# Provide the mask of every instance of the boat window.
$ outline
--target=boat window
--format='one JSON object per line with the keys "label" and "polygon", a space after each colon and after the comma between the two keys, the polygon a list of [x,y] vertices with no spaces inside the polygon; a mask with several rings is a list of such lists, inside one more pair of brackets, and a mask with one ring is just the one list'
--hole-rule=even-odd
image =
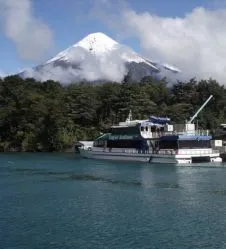
{"label": "boat window", "polygon": [[182,149],[191,148],[211,148],[211,144],[210,140],[182,140],[180,141],[179,142],[179,148],[184,148]]}
{"label": "boat window", "polygon": [[159,149],[178,149],[178,147],[177,140],[162,140],[164,141],[159,141]]}
{"label": "boat window", "polygon": [[151,126],[151,132],[156,132],[156,126]]}
{"label": "boat window", "polygon": [[142,125],[141,130],[142,131],[144,131],[144,127]]}
{"label": "boat window", "polygon": [[104,142],[106,141],[102,140],[95,140],[94,143],[94,147],[103,147],[104,146]]}
{"label": "boat window", "polygon": [[144,127],[146,128],[146,131],[148,131],[148,126]]}
{"label": "boat window", "polygon": [[137,126],[133,126],[129,127],[124,127],[112,128],[111,133],[113,135],[124,135],[139,134],[140,132],[140,128]]}
{"label": "boat window", "polygon": [[148,141],[142,140],[108,140],[108,147],[113,148],[134,148],[139,149],[146,148],[148,147],[147,142]]}

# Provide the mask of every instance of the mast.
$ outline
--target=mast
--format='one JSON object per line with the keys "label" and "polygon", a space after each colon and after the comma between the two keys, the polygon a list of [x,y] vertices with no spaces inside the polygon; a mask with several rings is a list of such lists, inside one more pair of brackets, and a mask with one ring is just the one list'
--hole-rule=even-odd
{"label": "mast", "polygon": [[130,110],[129,113],[128,118],[127,116],[126,122],[128,122],[132,121],[132,110]]}
{"label": "mast", "polygon": [[211,99],[212,99],[213,95],[210,95],[209,97],[204,103],[198,110],[191,118],[188,122],[188,123],[192,123],[197,116],[207,104]]}

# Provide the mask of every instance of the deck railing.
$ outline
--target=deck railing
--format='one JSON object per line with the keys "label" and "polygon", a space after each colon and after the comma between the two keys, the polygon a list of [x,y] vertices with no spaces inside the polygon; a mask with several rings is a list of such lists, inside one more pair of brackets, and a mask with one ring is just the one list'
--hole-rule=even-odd
{"label": "deck railing", "polygon": [[167,149],[157,151],[147,150],[139,150],[132,148],[120,149],[122,148],[91,148],[92,151],[99,152],[117,153],[134,154],[151,154],[170,155],[177,155],[175,154],[182,155],[204,155],[216,153],[220,153],[219,152],[218,150],[213,150],[212,148],[196,149],[183,149],[179,150]]}
{"label": "deck railing", "polygon": [[155,138],[160,138],[161,136],[178,135],[187,135],[202,136],[206,136],[210,135],[210,134],[209,130],[196,130],[194,131],[177,131],[161,132],[152,132],[151,134],[152,136],[150,137]]}

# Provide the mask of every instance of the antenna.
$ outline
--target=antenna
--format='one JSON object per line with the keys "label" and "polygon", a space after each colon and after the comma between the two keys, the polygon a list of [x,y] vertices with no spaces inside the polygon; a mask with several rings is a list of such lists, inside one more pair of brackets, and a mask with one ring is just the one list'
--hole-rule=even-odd
{"label": "antenna", "polygon": [[188,120],[188,123],[192,123],[193,121],[204,107],[206,106],[208,102],[212,99],[213,95],[210,95],[209,97],[204,103],[198,110],[191,118],[189,122]]}

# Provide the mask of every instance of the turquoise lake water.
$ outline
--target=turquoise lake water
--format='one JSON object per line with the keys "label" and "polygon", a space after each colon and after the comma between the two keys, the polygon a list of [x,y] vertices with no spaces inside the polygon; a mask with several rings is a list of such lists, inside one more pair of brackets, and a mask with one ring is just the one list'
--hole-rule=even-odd
{"label": "turquoise lake water", "polygon": [[60,248],[97,249],[131,249],[135,248],[172,249],[226,248],[226,167],[178,167],[167,165],[155,165],[131,163],[120,163],[80,159],[75,154],[13,153],[9,154],[0,154],[0,249],[56,249]]}

